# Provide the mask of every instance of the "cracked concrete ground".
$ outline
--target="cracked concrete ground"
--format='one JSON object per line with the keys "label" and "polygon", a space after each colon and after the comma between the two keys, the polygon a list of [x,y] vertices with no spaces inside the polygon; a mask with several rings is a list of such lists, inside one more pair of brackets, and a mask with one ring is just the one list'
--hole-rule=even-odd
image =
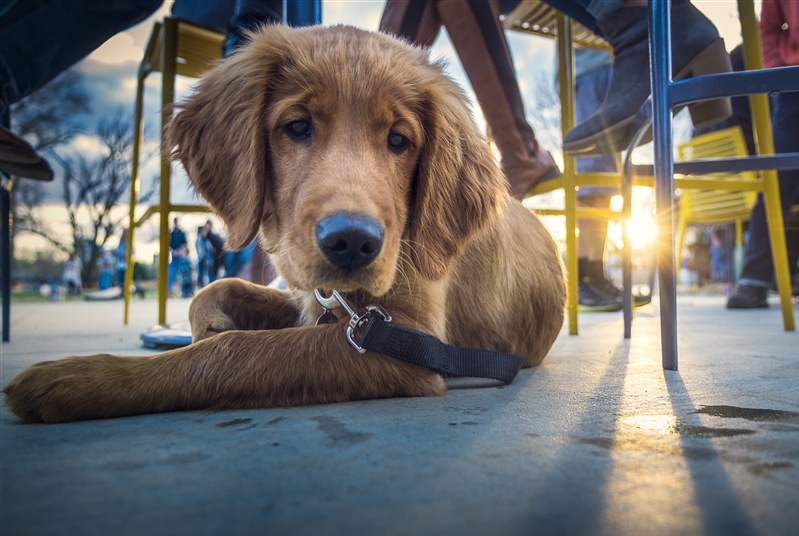
{"label": "cracked concrete ground", "polygon": [[[783,331],[776,300],[768,311],[725,311],[723,297],[680,296],[678,304],[680,371],[664,372],[660,366],[659,323],[655,304],[638,310],[630,342],[623,339],[621,314],[580,314],[581,335],[562,334],[542,366],[522,372],[510,387],[480,387],[476,381],[452,381],[448,395],[438,398],[390,399],[284,409],[176,413],[57,425],[23,425],[4,406],[0,413],[0,533],[5,534],[177,534],[196,535],[278,534],[483,535],[577,534],[794,535],[799,524],[799,333]],[[128,355],[153,353],[141,347],[138,335],[155,320],[155,301],[134,301],[131,327],[121,325],[121,303],[15,304],[12,310],[12,342],[2,345],[2,385],[23,368],[38,361],[101,351]],[[188,301],[169,301],[170,321],[185,320]]]}

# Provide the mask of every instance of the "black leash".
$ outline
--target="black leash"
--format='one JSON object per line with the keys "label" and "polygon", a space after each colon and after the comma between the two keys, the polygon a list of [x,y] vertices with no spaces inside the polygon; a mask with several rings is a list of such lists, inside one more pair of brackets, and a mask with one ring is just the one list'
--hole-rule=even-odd
{"label": "black leash", "polygon": [[338,321],[331,310],[341,305],[350,316],[346,334],[348,341],[359,352],[371,351],[385,355],[441,373],[453,376],[463,376],[496,379],[509,385],[518,373],[523,361],[520,357],[506,353],[481,349],[458,347],[446,344],[429,334],[393,323],[389,314],[378,305],[370,305],[356,313],[336,290],[330,297],[325,299],[319,291],[315,291],[316,299],[325,311],[316,323],[332,323]]}

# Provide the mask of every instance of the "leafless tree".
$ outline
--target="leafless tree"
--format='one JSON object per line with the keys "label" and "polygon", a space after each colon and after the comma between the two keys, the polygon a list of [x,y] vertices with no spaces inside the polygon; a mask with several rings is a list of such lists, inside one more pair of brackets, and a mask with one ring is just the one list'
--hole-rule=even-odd
{"label": "leafless tree", "polygon": [[540,77],[535,80],[533,91],[528,97],[527,119],[529,124],[534,128],[537,139],[541,146],[554,153],[560,153],[562,144],[561,121],[561,106],[559,94],[553,77]]}
{"label": "leafless tree", "polygon": [[[58,157],[55,150],[71,141],[79,132],[74,119],[79,115],[89,112],[89,98],[82,84],[82,76],[79,71],[73,69],[64,73],[38,91],[12,106],[11,117],[14,132],[26,139],[41,154],[52,161]],[[69,251],[71,246],[55,238],[46,223],[36,216],[35,209],[44,203],[45,194],[42,183],[17,177],[12,177],[12,210],[15,236],[19,231],[27,231],[44,236],[55,246],[62,251]]]}
{"label": "leafless tree", "polygon": [[[60,160],[63,171],[62,200],[67,210],[72,231],[72,248],[79,253],[83,261],[83,279],[88,282],[96,280],[98,260],[108,240],[120,230],[127,215],[114,210],[119,205],[125,202],[130,187],[133,138],[133,119],[119,111],[113,117],[104,119],[98,123],[96,135],[104,149],[100,155],[92,157],[81,155]],[[147,202],[156,191],[155,184],[149,191],[140,196],[140,202]],[[152,158],[153,154],[145,155],[144,160]]]}

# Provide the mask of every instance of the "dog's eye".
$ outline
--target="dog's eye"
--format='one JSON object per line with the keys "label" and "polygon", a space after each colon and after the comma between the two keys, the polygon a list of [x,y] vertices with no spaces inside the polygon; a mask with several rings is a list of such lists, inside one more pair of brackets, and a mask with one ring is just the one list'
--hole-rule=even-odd
{"label": "dog's eye", "polygon": [[390,150],[397,153],[402,152],[408,145],[408,140],[406,137],[396,133],[390,133],[387,139],[387,144]]}
{"label": "dog's eye", "polygon": [[296,120],[298,121],[293,121],[287,124],[284,128],[287,134],[292,138],[296,140],[306,140],[310,137],[312,130],[312,126],[310,122],[306,120]]}

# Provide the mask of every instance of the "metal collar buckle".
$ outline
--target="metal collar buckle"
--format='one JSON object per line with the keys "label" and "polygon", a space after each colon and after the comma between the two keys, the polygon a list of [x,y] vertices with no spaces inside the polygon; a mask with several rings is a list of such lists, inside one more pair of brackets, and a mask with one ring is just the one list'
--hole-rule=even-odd
{"label": "metal collar buckle", "polygon": [[343,307],[350,316],[350,319],[346,331],[346,337],[350,344],[361,354],[367,352],[360,344],[360,338],[357,342],[354,337],[362,337],[363,328],[367,325],[375,313],[379,314],[385,322],[391,322],[391,316],[378,304],[369,305],[357,312],[353,309],[343,297],[334,289],[330,297],[325,298],[318,289],[313,292],[317,301],[324,310],[324,312],[317,321],[317,324],[338,320],[332,312],[334,308]]}

